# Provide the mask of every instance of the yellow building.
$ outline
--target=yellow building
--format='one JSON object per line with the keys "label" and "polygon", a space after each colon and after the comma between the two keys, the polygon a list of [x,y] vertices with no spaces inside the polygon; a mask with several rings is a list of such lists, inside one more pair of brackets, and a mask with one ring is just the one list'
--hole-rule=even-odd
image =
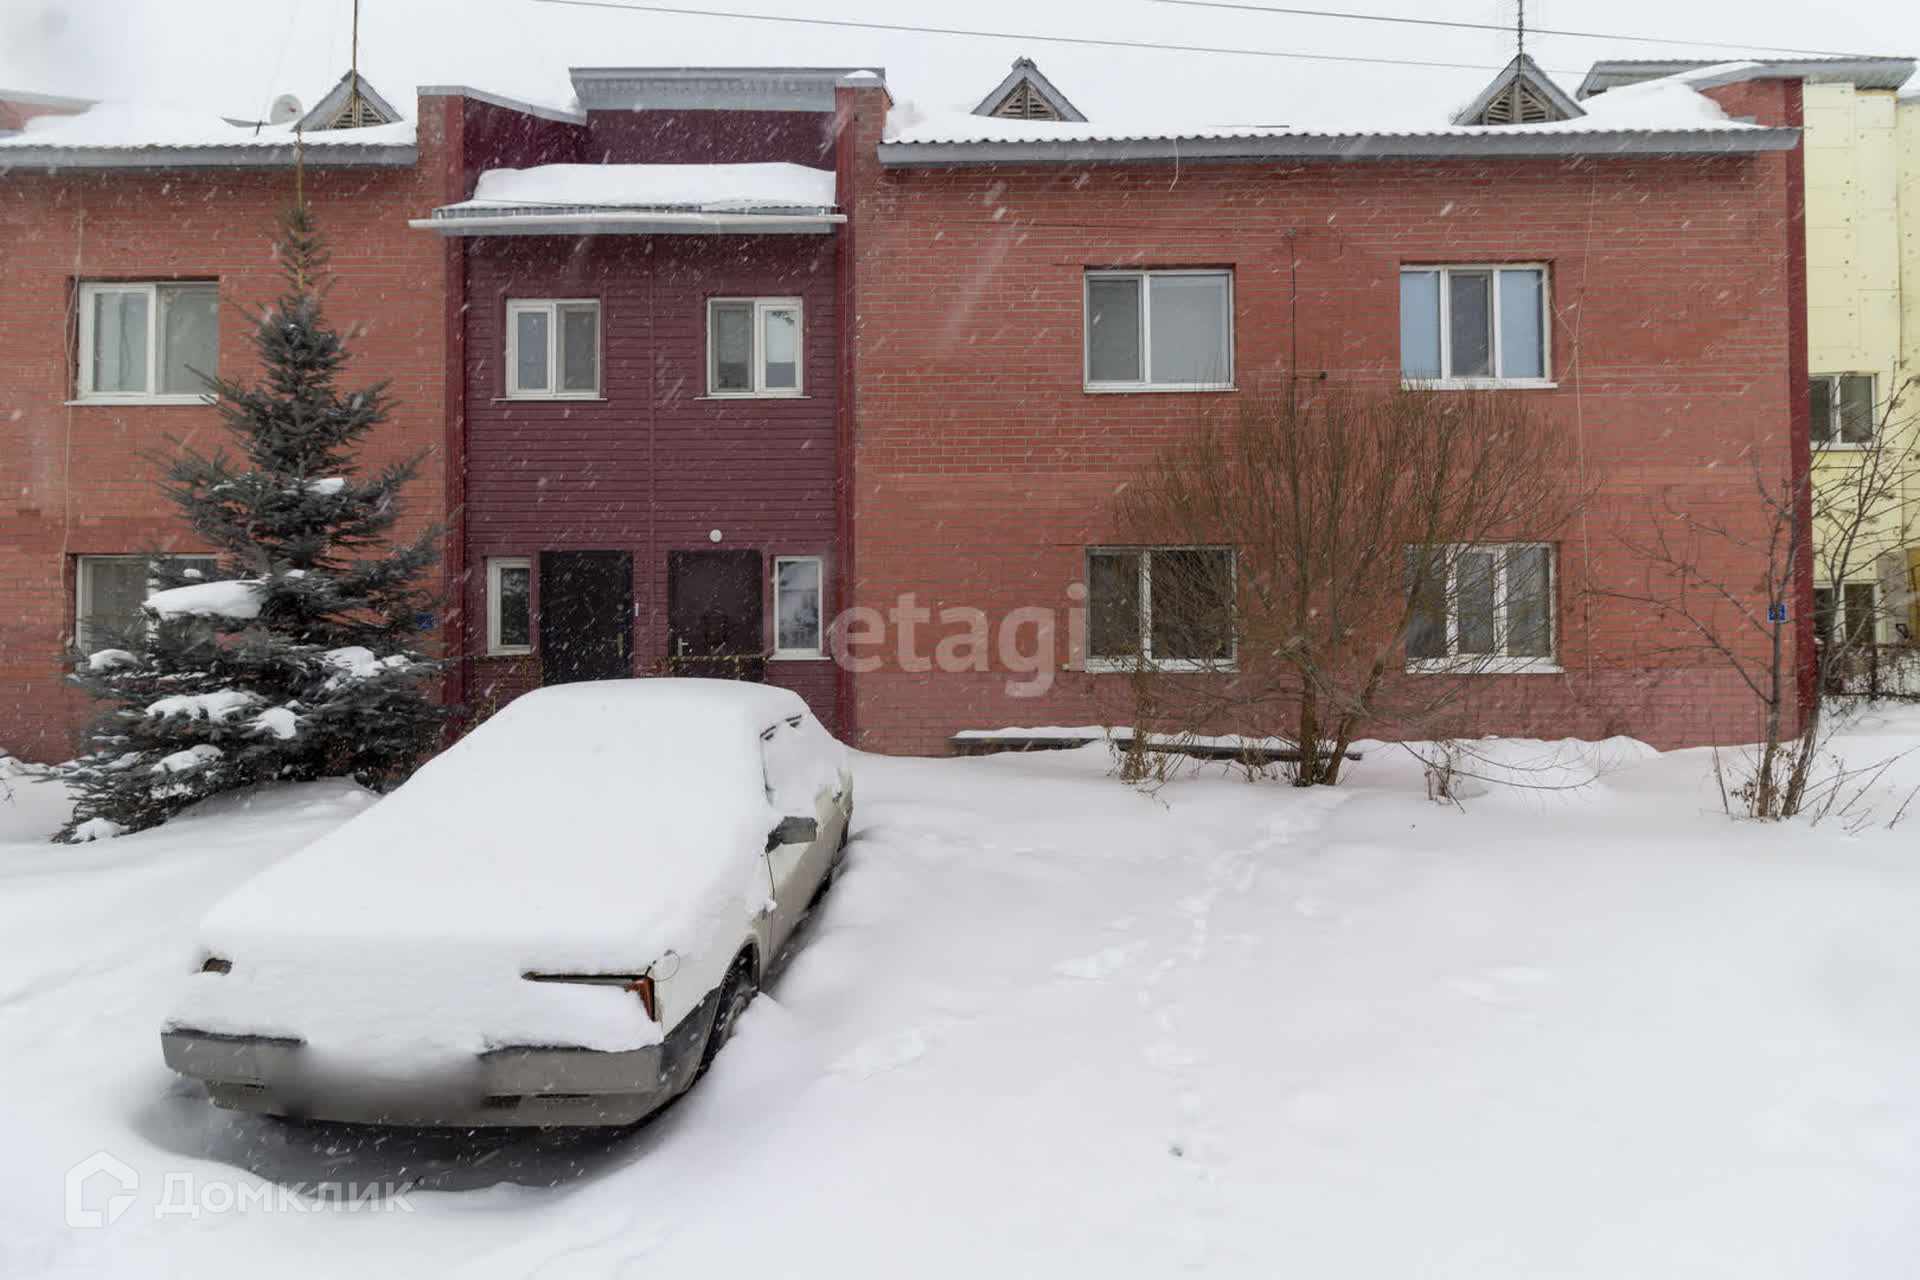
{"label": "yellow building", "polygon": [[[1814,559],[1820,630],[1843,626],[1856,635],[1896,644],[1920,638],[1920,381],[1920,241],[1920,94],[1899,92],[1916,70],[1912,58],[1776,60],[1760,65],[1803,83],[1809,387],[1815,508],[1848,509],[1855,495],[1875,489],[1865,521],[1816,521]],[[1678,61],[1596,62],[1580,89],[1581,97],[1661,76],[1697,72],[1709,64]]]}

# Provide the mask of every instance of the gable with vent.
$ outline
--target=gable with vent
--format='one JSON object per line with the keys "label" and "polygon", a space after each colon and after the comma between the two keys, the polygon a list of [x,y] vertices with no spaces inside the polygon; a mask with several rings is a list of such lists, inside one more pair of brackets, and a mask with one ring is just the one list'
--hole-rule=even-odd
{"label": "gable with vent", "polygon": [[1030,59],[1017,59],[1009,75],[973,109],[973,115],[1010,119],[1082,122],[1086,118],[1038,69]]}
{"label": "gable with vent", "polygon": [[1520,54],[1466,107],[1453,120],[1454,125],[1479,125],[1492,126],[1547,123],[1570,120],[1587,113],[1525,54]]}
{"label": "gable with vent", "polygon": [[401,118],[399,112],[380,96],[368,81],[350,70],[317,105],[300,119],[297,127],[308,132],[366,127],[395,123]]}

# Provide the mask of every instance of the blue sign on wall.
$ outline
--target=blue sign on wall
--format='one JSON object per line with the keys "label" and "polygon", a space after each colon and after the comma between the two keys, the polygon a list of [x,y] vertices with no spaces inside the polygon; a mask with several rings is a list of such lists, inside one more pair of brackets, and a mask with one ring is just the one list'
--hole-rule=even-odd
{"label": "blue sign on wall", "polygon": [[1768,616],[1770,622],[1781,623],[1787,621],[1787,608],[1785,604],[1777,602],[1769,604]]}

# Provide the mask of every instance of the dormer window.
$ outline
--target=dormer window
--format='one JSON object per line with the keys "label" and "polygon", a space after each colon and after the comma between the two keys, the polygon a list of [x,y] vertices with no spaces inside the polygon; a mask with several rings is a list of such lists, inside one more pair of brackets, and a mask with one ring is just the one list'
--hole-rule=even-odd
{"label": "dormer window", "polygon": [[395,123],[401,118],[399,112],[382,98],[369,82],[354,71],[348,71],[320,102],[299,121],[298,127],[308,132],[367,127]]}
{"label": "dormer window", "polygon": [[1030,59],[1017,59],[1009,75],[977,105],[972,114],[994,118],[1067,122],[1080,122],[1086,119],[1074,106],[1038,69]]}
{"label": "dormer window", "polygon": [[1567,95],[1526,54],[1520,54],[1465,108],[1452,120],[1455,125],[1497,126],[1543,124],[1574,119],[1586,113]]}

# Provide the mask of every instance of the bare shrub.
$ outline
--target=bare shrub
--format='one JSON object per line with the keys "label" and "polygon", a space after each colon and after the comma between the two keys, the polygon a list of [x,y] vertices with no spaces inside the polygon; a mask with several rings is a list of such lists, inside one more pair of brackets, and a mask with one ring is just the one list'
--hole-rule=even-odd
{"label": "bare shrub", "polygon": [[1334,785],[1353,741],[1369,727],[1391,722],[1399,731],[1431,729],[1470,682],[1447,678],[1553,654],[1557,571],[1552,542],[1592,491],[1564,434],[1512,395],[1396,390],[1242,393],[1232,411],[1201,420],[1191,438],[1166,451],[1117,498],[1116,525],[1130,546],[1095,555],[1089,566],[1089,657],[1128,670],[1129,721],[1137,732],[1195,735],[1222,726],[1295,744],[1288,770],[1295,785]]}

